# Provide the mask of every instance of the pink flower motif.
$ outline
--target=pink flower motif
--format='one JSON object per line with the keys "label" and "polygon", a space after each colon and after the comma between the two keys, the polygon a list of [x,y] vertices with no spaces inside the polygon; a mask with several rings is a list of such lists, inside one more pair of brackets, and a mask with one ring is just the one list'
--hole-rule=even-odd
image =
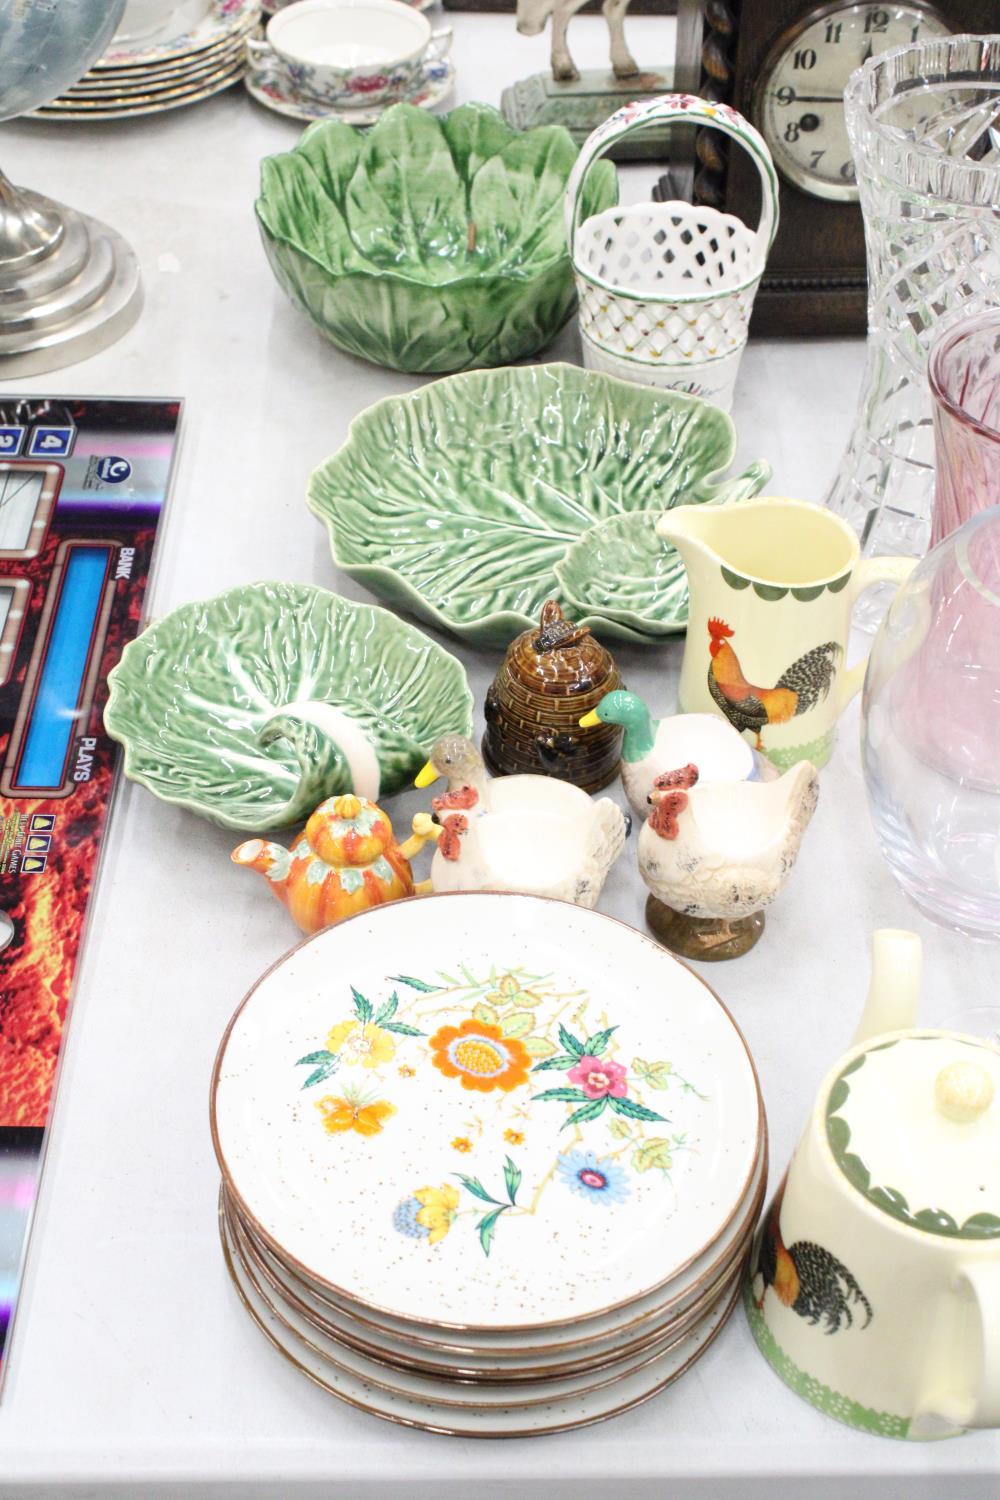
{"label": "pink flower motif", "polygon": [[616,1062],[585,1054],[566,1075],[572,1083],[579,1085],[590,1100],[610,1096],[615,1099],[624,1097],[627,1091],[625,1067]]}
{"label": "pink flower motif", "polygon": [[385,75],[356,76],[350,80],[348,85],[349,91],[357,93],[367,93],[382,89],[388,86],[389,80]]}

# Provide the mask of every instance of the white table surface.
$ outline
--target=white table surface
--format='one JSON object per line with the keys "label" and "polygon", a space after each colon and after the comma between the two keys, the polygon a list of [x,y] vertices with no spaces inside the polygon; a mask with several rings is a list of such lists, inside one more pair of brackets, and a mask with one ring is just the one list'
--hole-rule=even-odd
{"label": "white table surface", "polygon": [[[184,1497],[457,1500],[503,1497],[783,1500],[938,1500],[953,1482],[963,1500],[1000,1495],[1000,1436],[985,1432],[930,1446],[863,1437],[826,1419],[786,1390],[756,1351],[740,1312],[689,1376],[648,1405],[604,1425],[550,1439],[479,1443],[410,1432],[340,1406],[295,1373],[265,1343],[239,1307],[224,1270],[215,1229],[217,1178],[207,1123],[208,1076],[224,1024],[249,985],[296,937],[289,918],[256,880],[229,864],[232,836],[125,784],[115,811],[64,1054],[48,1161],[0,1417],[0,1497]],[[309,470],[342,443],[349,420],[376,398],[421,383],[350,359],[323,341],[283,297],[266,266],[252,215],[260,157],[294,144],[297,125],[260,109],[237,89],[197,108],[117,125],[10,124],[0,129],[0,160],[14,179],[83,207],[120,228],[140,255],[147,300],[140,322],[116,347],[67,371],[5,387],[44,393],[178,395],[185,399],[182,450],[150,604],[151,614],[258,577],[309,580],[362,599],[365,591],[333,570],[323,531],[302,503]],[[856,707],[849,711],[798,866],[756,950],[736,963],[705,968],[745,1031],[758,1063],[772,1131],[772,1181],[784,1168],[821,1076],[848,1042],[866,989],[868,936],[875,925],[915,927],[926,941],[925,1021],[940,1023],[995,991],[997,954],[930,926],[896,889],[874,842],[859,769]],[[741,437],[740,463],[763,455],[773,464],[772,492],[822,498],[849,433],[862,360],[861,341],[755,342],[745,356],[734,414]],[[546,64],[547,40],[517,38],[511,17],[454,16],[459,98],[498,102],[501,86]],[[661,711],[673,705],[681,643],[660,650],[618,649],[627,680]],[[643,892],[630,850],[608,881],[601,908],[641,925]],[[632,48],[648,63],[670,56],[672,22],[638,17],[629,23]],[[579,64],[599,66],[605,39],[600,19],[576,18],[569,37]],[[498,655],[457,647],[480,702]],[[569,327],[549,357],[579,360],[578,334]],[[392,803],[404,828],[417,798]]]}

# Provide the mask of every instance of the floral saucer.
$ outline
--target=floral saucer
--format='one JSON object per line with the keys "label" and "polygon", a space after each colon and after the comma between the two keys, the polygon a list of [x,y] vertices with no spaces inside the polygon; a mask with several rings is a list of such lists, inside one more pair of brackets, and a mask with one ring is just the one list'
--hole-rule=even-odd
{"label": "floral saucer", "polygon": [[296,89],[286,74],[273,69],[265,68],[248,72],[244,78],[245,89],[259,104],[287,117],[304,121],[328,119],[362,128],[374,125],[392,104],[403,102],[432,111],[447,100],[454,87],[455,67],[449,60],[439,59],[426,65],[419,88],[399,100],[387,101],[369,107],[333,108]]}
{"label": "floral saucer", "polygon": [[260,0],[212,0],[208,7],[201,7],[201,13],[189,3],[176,6],[171,18],[183,28],[165,37],[144,39],[132,47],[112,42],[111,49],[100,58],[96,66],[99,70],[129,68],[176,59],[201,52],[249,32],[259,22],[261,14]]}

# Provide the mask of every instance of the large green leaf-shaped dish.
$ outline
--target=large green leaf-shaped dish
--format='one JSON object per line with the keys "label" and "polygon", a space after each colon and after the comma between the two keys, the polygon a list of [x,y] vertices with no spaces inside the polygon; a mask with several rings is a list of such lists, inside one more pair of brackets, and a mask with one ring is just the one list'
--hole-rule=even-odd
{"label": "large green leaf-shaped dish", "polygon": [[227,828],[260,833],[303,820],[324,797],[354,790],[376,798],[409,785],[439,735],[471,733],[472,699],[462,664],[419,630],[377,607],[354,602],[309,585],[267,582],[234,588],[210,600],[183,605],[130,642],[109,678],[110,694],[104,717],[107,732],[125,747],[124,772],[164,800],[181,805]]}
{"label": "large green leaf-shaped dish", "polygon": [[[567,130],[555,125],[518,133],[490,106],[469,103],[440,118],[412,105],[392,106],[367,134],[336,121],[317,121],[292,151],[263,160],[256,212],[269,262],[285,292],[337,346],[377,364],[411,372],[436,373],[499,365],[533,354],[551,340],[575,308],[576,296],[563,223],[563,196],[578,150]],[[589,215],[615,204],[617,192],[614,166],[600,161],[588,174],[582,211]]]}
{"label": "large green leaf-shaped dish", "polygon": [[311,475],[306,501],[327,526],[335,564],[381,597],[451,632],[481,644],[506,645],[519,632],[536,625],[545,599],[560,596],[569,615],[608,637],[644,642],[684,623],[687,605],[686,586],[658,598],[656,589],[621,592],[615,576],[605,578],[606,608],[598,608],[599,580],[588,580],[587,607],[574,608],[555,571],[569,551],[611,517],[642,510],[660,513],[676,504],[732,501],[759,492],[771,471],[760,462],[734,480],[719,480],[735,454],[736,434],[729,416],[696,397],[641,386],[568,365],[553,364],[457,375],[372,405],[351,424],[346,444]]}

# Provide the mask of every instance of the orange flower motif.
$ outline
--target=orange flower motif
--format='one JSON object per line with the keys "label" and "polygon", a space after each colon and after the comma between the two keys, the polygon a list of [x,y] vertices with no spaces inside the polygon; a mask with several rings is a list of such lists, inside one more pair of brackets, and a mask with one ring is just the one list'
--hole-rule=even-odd
{"label": "orange flower motif", "polygon": [[466,1153],[472,1150],[472,1143],[468,1138],[458,1137],[452,1140],[451,1144],[454,1149],[462,1153]]}
{"label": "orange flower motif", "polygon": [[379,1101],[368,1103],[359,1098],[350,1098],[327,1096],[317,1102],[316,1107],[322,1114],[324,1128],[331,1134],[353,1131],[363,1136],[374,1136],[382,1131],[384,1121],[396,1113],[395,1107],[390,1103]]}
{"label": "orange flower motif", "polygon": [[507,1129],[504,1133],[504,1139],[510,1144],[516,1146],[522,1144],[524,1140],[524,1136],[523,1132],[512,1129]]}
{"label": "orange flower motif", "polygon": [[486,1092],[499,1088],[506,1093],[527,1082],[532,1060],[521,1042],[515,1038],[503,1036],[498,1026],[469,1018],[456,1027],[447,1025],[440,1028],[429,1040],[433,1064],[448,1078],[459,1078],[464,1089]]}

